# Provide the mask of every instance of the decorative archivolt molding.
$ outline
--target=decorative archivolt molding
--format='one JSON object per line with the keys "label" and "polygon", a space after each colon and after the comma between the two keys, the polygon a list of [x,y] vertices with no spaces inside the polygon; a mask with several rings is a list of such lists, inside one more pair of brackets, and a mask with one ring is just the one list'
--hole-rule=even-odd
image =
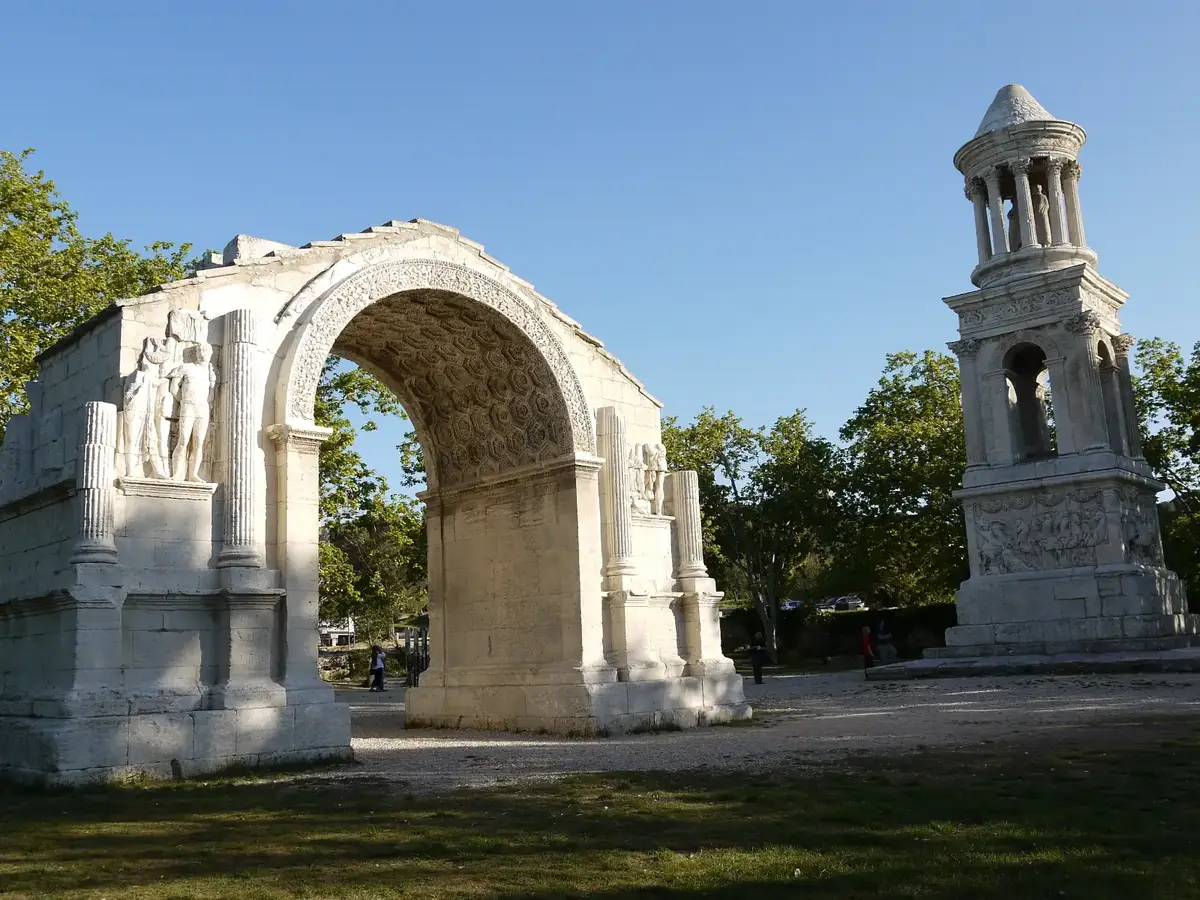
{"label": "decorative archivolt molding", "polygon": [[[490,311],[523,336],[540,357],[527,372],[515,357],[506,363],[508,374],[519,383],[512,387],[523,388],[525,375],[544,369],[554,383],[543,386],[543,400],[536,410],[538,418],[570,445],[556,448],[564,452],[594,453],[596,445],[594,423],[581,383],[563,347],[536,310],[512,290],[480,272],[460,264],[430,259],[386,259],[353,272],[324,293],[319,299],[291,304],[280,322],[295,319],[295,334],[281,373],[283,410],[288,421],[307,422],[312,420],[315,393],[322,366],[338,338],[356,316],[376,303],[397,294],[416,291],[436,291],[461,297]],[[449,391],[436,391],[449,398]],[[560,420],[563,428],[553,427]]]}

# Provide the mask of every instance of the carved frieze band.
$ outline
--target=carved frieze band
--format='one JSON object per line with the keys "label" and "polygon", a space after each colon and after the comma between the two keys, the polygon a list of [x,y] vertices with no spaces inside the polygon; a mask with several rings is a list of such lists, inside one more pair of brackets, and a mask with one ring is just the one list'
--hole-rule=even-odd
{"label": "carved frieze band", "polygon": [[1108,507],[1115,504],[1120,523],[1124,557],[1131,564],[1152,566],[1163,565],[1155,496],[1140,493],[1133,487],[1024,493],[973,502],[970,507],[975,535],[978,575],[998,575],[1097,565],[1097,548],[1110,543]]}

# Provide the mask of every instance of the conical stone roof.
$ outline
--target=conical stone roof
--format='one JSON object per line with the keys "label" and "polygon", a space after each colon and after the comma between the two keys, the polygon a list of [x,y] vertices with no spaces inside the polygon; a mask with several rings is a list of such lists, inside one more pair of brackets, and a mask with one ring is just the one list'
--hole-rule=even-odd
{"label": "conical stone roof", "polygon": [[1010,126],[1035,121],[1051,121],[1055,118],[1022,86],[1017,84],[1010,84],[1001,88],[985,114],[977,131],[975,137]]}

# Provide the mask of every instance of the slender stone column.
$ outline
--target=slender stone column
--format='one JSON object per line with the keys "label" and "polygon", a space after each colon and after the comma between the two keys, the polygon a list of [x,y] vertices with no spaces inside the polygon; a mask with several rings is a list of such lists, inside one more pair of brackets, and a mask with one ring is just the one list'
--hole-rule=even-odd
{"label": "slender stone column", "polygon": [[1064,163],[1063,159],[1056,157],[1052,157],[1047,160],[1047,171],[1049,190],[1051,241],[1055,245],[1066,243],[1067,239],[1067,229],[1063,205],[1062,171]]}
{"label": "slender stone column", "polygon": [[112,564],[117,562],[117,551],[114,538],[114,493],[117,412],[115,404],[99,402],[86,402],[84,406],[83,439],[79,447],[76,481],[80,504],[79,539],[70,560],[71,564],[91,563]]}
{"label": "slender stone column", "polygon": [[625,423],[614,407],[601,407],[596,411],[599,454],[605,461],[601,473],[601,492],[604,563],[602,573],[605,578],[619,578],[635,574],[631,498],[627,463],[628,457]]}
{"label": "slender stone column", "polygon": [[1126,430],[1126,437],[1130,455],[1138,459],[1143,458],[1143,451],[1134,399],[1134,395],[1128,355],[1135,343],[1134,335],[1122,334],[1115,337],[1113,341],[1120,399]]}
{"label": "slender stone column", "polygon": [[959,359],[965,442],[968,467],[987,465],[987,454],[984,436],[984,425],[977,367],[977,355],[980,345],[980,340],[959,340],[948,345]]}
{"label": "slender stone column", "polygon": [[255,525],[256,475],[255,445],[257,436],[255,406],[258,402],[257,377],[256,321],[250,309],[237,309],[225,316],[225,375],[224,406],[227,440],[227,477],[224,501],[225,523],[224,540],[218,563],[221,567],[261,567],[263,561],[256,545]]}
{"label": "slender stone column", "polygon": [[973,206],[979,263],[983,264],[991,258],[992,253],[988,228],[987,196],[985,187],[981,179],[973,178],[967,181],[965,191],[967,198],[972,202]]}
{"label": "slender stone column", "polygon": [[703,559],[703,537],[697,472],[685,470],[668,473],[666,481],[666,490],[670,513],[674,518],[674,534],[677,565],[675,578],[706,578],[708,574]]}
{"label": "slender stone column", "polygon": [[1069,236],[1072,245],[1083,248],[1087,246],[1078,193],[1078,183],[1082,170],[1080,164],[1073,160],[1069,160],[1064,163],[1062,172]]}
{"label": "slender stone column", "polygon": [[1000,191],[999,180],[999,173],[993,168],[985,176],[987,199],[991,220],[991,237],[994,256],[1010,252],[1006,234],[1004,217],[1003,202]]}
{"label": "slender stone column", "polygon": [[1028,176],[1029,170],[1029,159],[1020,159],[1010,164],[1016,183],[1016,198],[1018,213],[1017,217],[1020,230],[1020,243],[1022,248],[1034,247],[1039,246],[1033,212],[1031,190]]}
{"label": "slender stone column", "polygon": [[1097,314],[1090,310],[1071,317],[1064,322],[1064,327],[1071,333],[1073,346],[1066,350],[1066,369],[1069,379],[1066,385],[1067,399],[1073,420],[1072,424],[1076,439],[1076,451],[1084,451],[1108,448],[1108,436],[1104,412],[1103,395],[1099,372],[1097,336],[1102,324]]}

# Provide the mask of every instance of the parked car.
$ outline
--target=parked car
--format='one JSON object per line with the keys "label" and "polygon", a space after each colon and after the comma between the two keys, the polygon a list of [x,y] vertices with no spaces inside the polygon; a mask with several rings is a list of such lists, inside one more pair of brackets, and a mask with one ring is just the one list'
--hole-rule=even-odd
{"label": "parked car", "polygon": [[818,605],[818,609],[824,611],[855,611],[868,609],[866,605],[861,599],[852,595],[848,595],[831,598]]}
{"label": "parked car", "polygon": [[804,600],[793,599],[784,601],[780,605],[780,609],[783,611],[787,611],[798,610],[804,606]]}

